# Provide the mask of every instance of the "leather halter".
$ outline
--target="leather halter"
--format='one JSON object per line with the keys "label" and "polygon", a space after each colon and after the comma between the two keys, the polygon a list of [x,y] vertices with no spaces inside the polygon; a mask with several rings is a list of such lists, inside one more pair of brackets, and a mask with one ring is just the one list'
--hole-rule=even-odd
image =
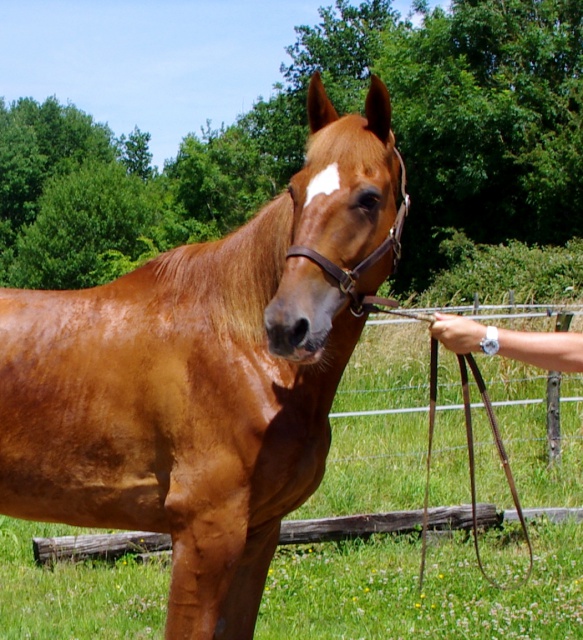
{"label": "leather halter", "polygon": [[318,252],[308,247],[296,245],[291,246],[286,255],[286,259],[292,257],[305,257],[315,263],[336,280],[342,293],[351,298],[351,310],[354,315],[359,316],[363,314],[365,305],[374,303],[376,299],[372,297],[365,297],[358,293],[356,289],[359,278],[390,251],[393,251],[393,268],[391,273],[395,272],[401,256],[401,237],[405,220],[408,215],[410,206],[410,198],[406,191],[406,170],[402,157],[395,147],[394,152],[398,158],[401,168],[401,191],[402,201],[394,223],[387,238],[366,258],[352,269],[343,269]]}

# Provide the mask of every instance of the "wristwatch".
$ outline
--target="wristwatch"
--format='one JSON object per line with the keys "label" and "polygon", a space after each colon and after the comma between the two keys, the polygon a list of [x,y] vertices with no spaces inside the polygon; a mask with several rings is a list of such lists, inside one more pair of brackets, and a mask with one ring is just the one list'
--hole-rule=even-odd
{"label": "wristwatch", "polygon": [[486,336],[481,340],[480,345],[483,352],[488,355],[494,355],[498,352],[500,347],[498,337],[498,329],[493,326],[487,326],[486,331]]}

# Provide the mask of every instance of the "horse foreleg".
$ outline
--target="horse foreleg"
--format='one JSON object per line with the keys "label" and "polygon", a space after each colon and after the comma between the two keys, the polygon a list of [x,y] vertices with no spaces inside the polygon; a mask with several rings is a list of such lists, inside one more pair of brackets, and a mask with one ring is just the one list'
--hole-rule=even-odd
{"label": "horse foreleg", "polygon": [[184,505],[188,503],[175,494],[167,503],[167,509],[171,515],[171,524],[173,551],[172,574],[165,636],[167,640],[212,640],[216,630],[220,630],[222,623],[219,619],[222,603],[226,597],[239,561],[244,551],[247,533],[246,502],[235,492],[225,501],[207,503],[205,509],[188,510]]}
{"label": "horse foreleg", "polygon": [[256,621],[270,564],[279,540],[280,520],[249,533],[244,553],[231,584],[229,591],[221,609],[220,620],[215,636],[216,640],[249,640],[253,638]]}

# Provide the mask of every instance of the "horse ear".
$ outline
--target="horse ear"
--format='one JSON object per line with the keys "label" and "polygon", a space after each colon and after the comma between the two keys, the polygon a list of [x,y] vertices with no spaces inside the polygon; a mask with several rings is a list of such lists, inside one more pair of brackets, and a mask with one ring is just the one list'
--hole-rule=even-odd
{"label": "horse ear", "polygon": [[328,97],[325,91],[319,72],[315,72],[311,79],[308,92],[308,116],[311,133],[315,133],[330,123],[336,121],[339,117]]}
{"label": "horse ear", "polygon": [[389,92],[384,84],[376,75],[372,75],[370,87],[366,100],[365,107],[365,111],[368,122],[367,129],[374,133],[385,145],[388,143],[391,127],[391,104]]}

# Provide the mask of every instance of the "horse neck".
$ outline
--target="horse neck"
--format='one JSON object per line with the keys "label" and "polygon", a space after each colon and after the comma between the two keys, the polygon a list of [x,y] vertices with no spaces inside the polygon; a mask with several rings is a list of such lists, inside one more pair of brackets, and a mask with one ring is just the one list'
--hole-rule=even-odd
{"label": "horse neck", "polygon": [[291,240],[293,217],[293,207],[291,198],[287,192],[275,198],[245,225],[222,240],[210,243],[186,245],[161,256],[151,263],[150,269],[157,281],[171,292],[172,301],[187,310],[193,309],[198,314],[203,307],[204,316],[211,325],[218,340],[223,338],[240,343],[264,344],[263,312],[268,303],[275,294],[285,265],[285,255]]}
{"label": "horse neck", "polygon": [[359,340],[365,325],[366,316],[356,317],[347,308],[335,319],[333,328],[330,335],[326,354],[322,363],[305,367],[303,374],[307,387],[313,389],[320,411],[327,416],[332,405],[341,378]]}
{"label": "horse neck", "polygon": [[[245,225],[220,241],[202,244],[187,245],[164,254],[136,272],[136,276],[143,270],[156,280],[162,290],[167,290],[170,302],[203,317],[211,324],[218,339],[266,348],[263,315],[264,309],[275,294],[285,265],[285,256],[291,240],[293,219],[293,203],[287,192],[273,200]],[[345,368],[359,339],[365,322],[365,318],[356,318],[346,309],[335,320],[324,362],[307,367],[281,362],[282,371],[287,368],[290,382],[299,374],[317,391],[319,406],[330,406]]]}

